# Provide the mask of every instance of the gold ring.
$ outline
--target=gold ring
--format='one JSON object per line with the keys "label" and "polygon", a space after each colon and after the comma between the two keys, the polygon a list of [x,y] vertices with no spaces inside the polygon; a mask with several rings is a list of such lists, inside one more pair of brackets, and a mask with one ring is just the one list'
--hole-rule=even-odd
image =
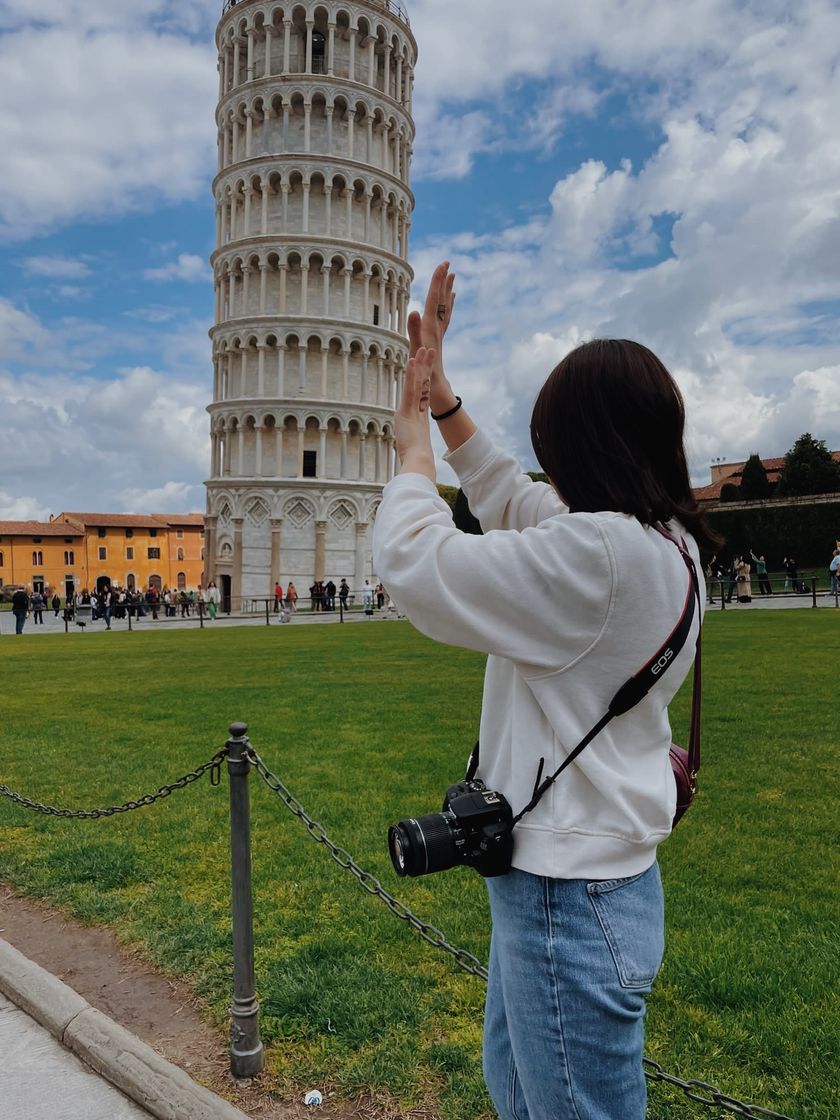
{"label": "gold ring", "polygon": [[442,320],[444,320],[446,316],[447,310],[447,305],[442,303],[437,305],[437,317]]}

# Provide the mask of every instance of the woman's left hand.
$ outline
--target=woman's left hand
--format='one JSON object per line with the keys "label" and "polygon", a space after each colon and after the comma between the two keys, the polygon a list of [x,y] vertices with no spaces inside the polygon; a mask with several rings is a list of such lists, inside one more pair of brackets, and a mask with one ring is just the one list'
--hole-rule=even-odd
{"label": "woman's left hand", "polygon": [[420,473],[434,481],[436,477],[435,462],[431,441],[429,418],[429,402],[431,381],[436,357],[435,349],[421,347],[409,361],[406,370],[402,398],[395,416],[395,435],[397,452],[403,472]]}

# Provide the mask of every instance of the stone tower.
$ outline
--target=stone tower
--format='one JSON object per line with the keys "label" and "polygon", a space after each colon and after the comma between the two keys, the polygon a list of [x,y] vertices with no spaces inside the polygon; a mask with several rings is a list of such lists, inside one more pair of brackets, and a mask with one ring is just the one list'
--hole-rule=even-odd
{"label": "stone tower", "polygon": [[269,596],[276,581],[294,581],[302,598],[313,579],[345,578],[356,591],[371,575],[370,530],[383,486],[394,474],[393,413],[407,359],[406,324],[411,272],[407,260],[413,198],[408,181],[414,131],[411,105],[416,46],[406,13],[396,0],[312,0],[285,3],[269,0],[227,0],[216,33],[219,59],[218,170],[214,183],[218,245],[211,259],[215,289],[215,323],[211,331],[214,373],[211,419],[211,473],[207,482],[206,575],[235,600]]}

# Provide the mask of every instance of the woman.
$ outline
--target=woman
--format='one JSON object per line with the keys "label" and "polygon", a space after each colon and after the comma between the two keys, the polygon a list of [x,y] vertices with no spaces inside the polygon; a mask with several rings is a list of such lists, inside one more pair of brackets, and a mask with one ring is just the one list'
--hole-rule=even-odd
{"label": "woman", "polygon": [[739,557],[736,566],[738,589],[738,598],[739,602],[751,602],[751,567],[744,557]]}
{"label": "woman", "polygon": [[286,599],[287,609],[291,612],[295,612],[298,595],[294,582],[290,581],[287,588]]}
{"label": "woman", "polygon": [[[658,650],[680,619],[691,583],[679,549],[653,526],[662,525],[683,538],[699,574],[698,544],[716,545],[692,497],[683,446],[684,409],[677,386],[655,356],[637,343],[607,340],[584,344],[559,363],[539,393],[530,423],[534,452],[552,484],[534,483],[473,424],[444,374],[441,347],[455,298],[447,263],[433,277],[422,318],[416,312],[408,320],[412,349],[395,430],[401,473],[386,486],[374,528],[374,565],[403,612],[431,638],[488,653],[482,709],[478,777],[507,798],[516,814],[530,801],[539,775],[551,774],[605,712],[614,692]],[[493,924],[484,1041],[484,1071],[501,1120],[642,1120],[647,1099],[642,1061],[645,997],[661,963],[664,941],[663,900],[655,849],[670,833],[677,795],[668,756],[671,736],[666,708],[693,663],[700,605],[688,639],[643,702],[607,725],[515,829],[512,871],[487,881]],[[435,486],[435,462],[429,431],[429,412],[437,421],[453,468],[486,535],[460,534]],[[502,591],[511,585],[523,590],[515,599]]]}
{"label": "woman", "polygon": [[215,620],[217,616],[218,606],[221,599],[220,592],[215,582],[211,580],[208,585],[207,593],[208,611],[211,620]]}

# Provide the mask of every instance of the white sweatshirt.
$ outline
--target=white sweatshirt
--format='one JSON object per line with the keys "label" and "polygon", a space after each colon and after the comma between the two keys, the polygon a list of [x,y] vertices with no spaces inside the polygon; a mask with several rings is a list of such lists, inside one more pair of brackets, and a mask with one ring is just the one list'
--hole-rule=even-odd
{"label": "white sweatshirt", "polygon": [[[431,481],[419,474],[401,474],[386,485],[374,528],[374,565],[384,585],[419,631],[438,641],[488,653],[480,728],[480,776],[489,787],[504,793],[516,814],[531,799],[541,757],[544,776],[551,774],[605,712],[615,691],[652,656],[677,624],[685,601],[690,576],[676,546],[629,515],[611,512],[570,514],[551,486],[531,481],[513,460],[479,431],[447,458],[457,474],[485,536],[463,534],[455,527],[450,510]],[[668,755],[671,737],[667,706],[692,666],[699,621],[697,617],[682,651],[642,702],[607,725],[515,828],[513,866],[535,874],[561,878],[610,879],[641,873],[654,862],[657,845],[669,835],[677,796]],[[696,543],[674,522],[671,531],[684,535],[702,580]]]}

